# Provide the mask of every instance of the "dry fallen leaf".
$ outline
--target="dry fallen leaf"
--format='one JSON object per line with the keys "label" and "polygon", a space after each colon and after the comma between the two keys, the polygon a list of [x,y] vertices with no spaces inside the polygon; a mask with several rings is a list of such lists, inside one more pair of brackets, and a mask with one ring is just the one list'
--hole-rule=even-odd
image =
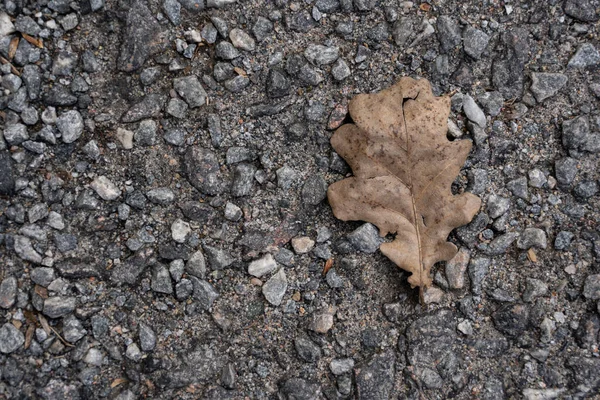
{"label": "dry fallen leaf", "polygon": [[352,168],[354,176],[332,184],[328,190],[328,198],[335,216],[342,220],[359,220],[371,222],[379,228],[381,236],[396,232],[395,241],[381,244],[380,251],[401,268],[412,273],[408,280],[412,287],[427,287],[431,284],[430,269],[437,261],[450,260],[457,252],[456,245],[446,241],[448,234],[455,228],[468,223],[479,210],[481,201],[477,196],[469,193],[453,195],[450,187],[465,161],[472,146],[471,142],[466,140],[450,142],[446,136],[450,102],[449,97],[433,97],[429,81],[402,78],[397,84],[379,93],[358,95],[349,103],[349,110],[354,123],[341,126],[333,135],[331,143],[336,152],[345,159]]}
{"label": "dry fallen leaf", "polygon": [[12,38],[9,44],[8,55],[8,59],[11,60],[13,59],[15,55],[18,48],[19,40],[19,38],[15,36],[15,37]]}

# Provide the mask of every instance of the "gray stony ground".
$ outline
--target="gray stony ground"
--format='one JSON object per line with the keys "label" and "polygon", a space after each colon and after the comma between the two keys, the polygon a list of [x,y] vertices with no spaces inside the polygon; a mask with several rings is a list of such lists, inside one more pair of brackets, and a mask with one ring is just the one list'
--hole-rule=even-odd
{"label": "gray stony ground", "polygon": [[[0,8],[1,133],[0,146],[0,398],[15,399],[446,399],[597,399],[600,392],[600,199],[599,0],[437,0],[427,3],[392,0],[181,0],[37,0],[4,0]],[[334,129],[344,121],[350,97],[387,88],[403,75],[430,79],[434,93],[452,95],[449,138],[474,141],[473,151],[452,189],[473,192],[483,199],[482,209],[471,224],[455,231],[449,238],[462,249],[453,261],[434,267],[435,286],[425,293],[425,305],[407,283],[405,274],[380,254],[378,232],[374,226],[335,220],[325,198],[327,186],[351,172],[328,143]],[[325,260],[333,260],[332,268],[323,276]]]}

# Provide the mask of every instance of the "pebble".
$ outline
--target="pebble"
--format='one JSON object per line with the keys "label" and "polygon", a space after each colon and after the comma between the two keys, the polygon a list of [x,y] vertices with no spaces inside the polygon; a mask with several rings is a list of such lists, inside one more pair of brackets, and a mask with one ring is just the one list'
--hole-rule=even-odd
{"label": "pebble", "polygon": [[442,302],[444,295],[444,291],[439,288],[434,286],[429,287],[423,291],[423,303],[426,304],[438,304]]}
{"label": "pebble", "polygon": [[25,338],[23,334],[15,326],[10,323],[5,323],[0,329],[0,352],[4,354],[9,354],[14,352],[20,348],[25,342]]}
{"label": "pebble", "polygon": [[449,287],[449,288],[454,289],[462,289],[465,284],[465,278],[464,276],[468,266],[470,258],[470,251],[465,248],[461,248],[455,256],[450,260],[446,263],[445,272]]}
{"label": "pebble", "polygon": [[448,52],[460,44],[462,40],[461,29],[458,23],[452,18],[449,16],[443,15],[438,17],[437,22],[438,39],[444,52]]}
{"label": "pebble", "polygon": [[578,170],[577,167],[578,162],[574,159],[569,157],[565,157],[556,161],[555,166],[555,172],[557,181],[560,186],[567,187],[571,185],[574,180]]}
{"label": "pebble", "polygon": [[478,295],[482,294],[482,289],[483,283],[489,271],[489,268],[491,264],[491,260],[488,258],[475,258],[470,260],[468,267],[468,271],[471,282],[471,289],[474,295]]}
{"label": "pebble", "polygon": [[175,90],[187,103],[192,108],[200,107],[206,103],[207,94],[195,75],[192,75],[174,79],[173,84]]}
{"label": "pebble", "polygon": [[40,264],[42,262],[42,258],[38,252],[34,249],[32,243],[30,239],[26,237],[18,235],[14,237],[14,249],[18,256],[22,259],[36,264]]}
{"label": "pebble", "polygon": [[334,359],[330,362],[329,366],[332,373],[337,376],[345,374],[350,372],[353,370],[355,363],[352,358],[340,358],[338,359]]}
{"label": "pebble", "polygon": [[141,360],[142,356],[142,354],[137,344],[133,342],[127,346],[125,354],[127,358],[135,362],[137,362]]}
{"label": "pebble", "polygon": [[228,267],[235,262],[235,258],[230,255],[229,252],[223,249],[211,246],[205,245],[204,244],[203,248],[205,252],[208,262],[212,269],[216,270],[220,270]]}
{"label": "pebble", "polygon": [[241,163],[234,167],[233,174],[233,178],[231,188],[231,192],[232,196],[236,197],[240,197],[247,196],[251,193],[253,187],[256,168],[253,164]]}
{"label": "pebble", "polygon": [[232,60],[237,58],[240,56],[240,52],[229,42],[225,41],[220,41],[217,45],[215,49],[215,53],[218,58],[225,60]]}
{"label": "pebble", "polygon": [[266,18],[259,16],[256,21],[252,28],[252,32],[259,42],[264,40],[269,37],[274,28],[274,26],[272,22]]}
{"label": "pebble", "polygon": [[458,331],[467,336],[469,336],[473,335],[473,328],[471,322],[468,320],[462,320],[457,326]]}
{"label": "pebble", "polygon": [[175,199],[175,194],[171,189],[167,188],[156,188],[150,190],[145,193],[147,197],[152,203],[160,205],[167,205],[172,203]]}
{"label": "pebble", "polygon": [[84,127],[83,119],[81,115],[78,111],[74,110],[70,110],[63,113],[57,118],[56,125],[58,129],[62,136],[63,143],[72,143],[78,139],[82,135]]}
{"label": "pebble", "polygon": [[321,350],[319,346],[309,339],[305,337],[297,337],[294,342],[295,348],[298,354],[299,358],[306,362],[310,363],[314,363],[318,361],[321,357]]}
{"label": "pebble", "polygon": [[198,250],[191,255],[185,266],[185,270],[187,273],[200,279],[204,279],[206,272],[206,263],[204,255],[202,251]]}
{"label": "pebble", "polygon": [[83,359],[83,361],[87,364],[96,366],[100,367],[102,364],[104,360],[104,356],[102,352],[102,351],[97,348],[90,348],[87,352]]}
{"label": "pebble", "polygon": [[87,332],[84,328],[80,320],[75,317],[71,315],[63,319],[63,336],[65,340],[71,343],[75,343],[85,336]]}
{"label": "pebble", "polygon": [[0,285],[0,307],[4,309],[11,309],[16,302],[17,294],[17,280],[15,276],[10,276],[5,278]]}
{"label": "pebble", "polygon": [[532,84],[530,88],[536,99],[540,103],[549,98],[555,95],[558,91],[564,87],[568,80],[567,76],[559,73],[531,73]]}
{"label": "pebble", "polygon": [[544,249],[547,247],[547,240],[546,233],[542,229],[536,228],[526,228],[521,234],[517,241],[517,247],[520,249],[527,250],[533,247]]}
{"label": "pebble", "polygon": [[339,58],[334,64],[332,67],[331,71],[332,75],[336,81],[342,81],[351,75],[351,71],[346,61],[341,58]]}
{"label": "pebble", "polygon": [[357,251],[368,253],[372,253],[376,252],[379,248],[380,244],[383,243],[383,239],[379,235],[379,231],[374,225],[369,223],[365,223],[346,236],[348,240]]}
{"label": "pebble", "polygon": [[309,329],[315,332],[324,334],[328,332],[333,326],[334,321],[332,313],[322,313],[320,314],[316,314],[312,319],[309,325]]}
{"label": "pebble", "polygon": [[296,237],[291,240],[291,244],[293,249],[296,254],[305,254],[311,251],[315,245],[315,241],[308,237],[304,236],[302,237]]}
{"label": "pebble", "polygon": [[287,279],[284,268],[280,268],[280,270],[269,279],[262,287],[262,292],[268,302],[274,306],[279,306],[282,301],[288,286]]}
{"label": "pebble", "polygon": [[548,292],[548,285],[544,282],[540,280],[532,278],[527,278],[526,283],[526,288],[523,294],[523,301],[528,302],[528,303],[532,302],[539,297],[545,296]]}
{"label": "pebble", "polygon": [[569,61],[567,65],[568,68],[587,68],[595,66],[600,64],[600,54],[593,44],[589,43],[585,43],[580,46],[575,54]]}
{"label": "pebble", "polygon": [[44,302],[43,311],[45,315],[51,318],[58,318],[63,316],[69,314],[75,310],[76,304],[76,299],[73,297],[69,297],[55,296],[47,298]]}
{"label": "pebble", "polygon": [[529,171],[528,175],[529,181],[529,186],[536,188],[541,188],[547,183],[547,179],[544,173],[540,170],[536,168]]}
{"label": "pebble", "polygon": [[225,206],[224,215],[225,218],[230,221],[235,222],[239,220],[243,216],[243,212],[241,208],[234,204],[230,202],[227,202]]}
{"label": "pebble", "polygon": [[338,47],[329,47],[321,45],[312,44],[307,47],[304,53],[304,55],[308,61],[312,64],[316,66],[328,65],[331,64],[337,60],[339,56],[339,51]]}
{"label": "pebble", "polygon": [[272,272],[277,268],[277,264],[275,260],[271,254],[266,254],[261,258],[253,261],[249,264],[248,269],[248,273],[251,275],[259,278]]}
{"label": "pebble", "polygon": [[529,200],[528,184],[526,176],[509,181],[506,185],[507,189],[509,189],[513,195],[520,198],[524,200]]}
{"label": "pebble", "polygon": [[[337,288],[341,288],[344,286],[344,282],[342,278],[339,276],[334,268],[332,268],[327,272],[326,277],[326,281],[329,287],[333,289]],[[332,257],[327,257],[330,258]]]}
{"label": "pebble", "polygon": [[588,275],[585,281],[583,290],[583,294],[587,299],[594,300],[600,300],[600,274],[591,274],[593,275]]}
{"label": "pebble", "polygon": [[171,233],[172,239],[176,242],[180,243],[184,243],[187,237],[191,232],[191,227],[188,223],[180,219],[176,219],[171,225]]}
{"label": "pebble", "polygon": [[487,248],[485,252],[490,255],[500,255],[504,254],[513,242],[519,237],[519,233],[515,232],[510,232],[499,236],[492,241]]}
{"label": "pebble", "polygon": [[198,303],[203,310],[209,310],[212,306],[214,302],[219,296],[219,294],[213,286],[207,281],[198,279],[194,277],[189,278],[191,279],[193,286],[193,297]]}
{"label": "pebble", "polygon": [[45,267],[36,267],[38,268],[33,268],[30,274],[30,278],[34,283],[43,287],[48,287],[55,278],[55,273],[53,268]]}
{"label": "pebble", "polygon": [[138,128],[134,134],[134,138],[136,142],[140,145],[145,146],[151,146],[155,145],[157,141],[156,138],[158,129],[158,125],[155,120],[147,119],[140,122]]}
{"label": "pebble", "polygon": [[510,199],[496,195],[491,195],[488,199],[486,207],[486,211],[491,218],[497,218],[505,214],[510,208]]}
{"label": "pebble", "polygon": [[144,323],[139,323],[139,338],[140,342],[141,350],[145,352],[150,352],[154,350],[157,342],[157,338],[152,328],[148,325]]}
{"label": "pebble", "polygon": [[302,199],[304,203],[310,205],[315,206],[322,202],[326,198],[328,185],[324,178],[319,175],[313,175],[306,180],[303,186],[301,193]]}
{"label": "pebble", "polygon": [[485,128],[487,122],[485,115],[481,109],[476,103],[474,99],[470,95],[466,94],[463,97],[463,110],[468,119],[473,122],[477,124],[480,128]]}
{"label": "pebble", "polygon": [[152,276],[151,287],[153,291],[159,293],[172,294],[173,290],[170,273],[168,269],[162,264],[156,264],[153,268]]}
{"label": "pebble", "polygon": [[16,124],[12,124],[5,126],[4,131],[4,138],[9,145],[18,145],[29,139],[29,135],[26,126],[22,124],[18,123]]}
{"label": "pebble", "polygon": [[120,142],[122,147],[125,149],[132,149],[133,147],[133,140],[134,134],[132,131],[121,128],[117,128],[116,134],[115,135],[116,139]]}
{"label": "pebble", "polygon": [[570,246],[571,242],[574,237],[574,233],[567,231],[560,231],[555,238],[554,247],[557,250],[566,250]]}
{"label": "pebble", "polygon": [[244,31],[238,28],[233,28],[229,33],[229,37],[232,43],[236,48],[240,48],[247,51],[254,51],[256,46],[254,39]]}
{"label": "pebble", "polygon": [[91,183],[90,187],[104,200],[110,201],[115,200],[121,195],[121,192],[116,185],[105,176],[96,177]]}
{"label": "pebble", "polygon": [[463,43],[464,51],[470,56],[476,60],[478,60],[487,46],[489,42],[490,38],[487,34],[475,28],[468,26],[463,33]]}

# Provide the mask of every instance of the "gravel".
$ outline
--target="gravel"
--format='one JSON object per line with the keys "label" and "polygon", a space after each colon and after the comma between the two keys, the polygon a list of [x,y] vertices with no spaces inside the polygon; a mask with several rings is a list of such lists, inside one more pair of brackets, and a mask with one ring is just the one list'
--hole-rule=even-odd
{"label": "gravel", "polygon": [[[0,11],[0,80],[3,123],[0,142],[0,313],[0,393],[7,398],[190,398],[314,399],[455,398],[593,398],[598,390],[599,226],[600,158],[598,3],[591,0],[536,2],[428,2],[377,2],[370,0],[318,0],[311,2],[237,2],[230,0],[135,1],[125,4],[95,0],[76,3],[56,0],[37,3],[5,2]],[[469,192],[481,197],[482,206],[472,222],[448,234],[459,253],[452,259],[432,266],[433,285],[421,292],[407,283],[408,275],[379,252],[380,244],[394,241],[394,232],[383,238],[371,223],[336,220],[326,199],[328,186],[354,173],[329,144],[333,131],[350,121],[351,97],[384,89],[403,76],[429,79],[435,95],[451,95],[447,130],[452,141],[469,140],[474,146],[450,187],[454,195]]]}

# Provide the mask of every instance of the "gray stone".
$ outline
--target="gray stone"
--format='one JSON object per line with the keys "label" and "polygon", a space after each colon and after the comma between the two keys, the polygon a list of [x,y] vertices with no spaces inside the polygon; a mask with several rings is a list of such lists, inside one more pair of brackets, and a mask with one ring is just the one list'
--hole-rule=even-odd
{"label": "gray stone", "polygon": [[223,139],[223,135],[221,130],[220,117],[216,114],[208,114],[207,119],[207,128],[209,132],[211,139],[212,144],[215,148],[219,148]]}
{"label": "gray stone", "polygon": [[166,110],[168,114],[176,118],[181,119],[185,118],[187,114],[188,107],[187,103],[180,99],[176,98],[172,98],[169,102]]}
{"label": "gray stone", "polygon": [[219,294],[216,290],[211,284],[204,280],[197,279],[196,277],[189,277],[193,285],[193,298],[197,301],[201,308],[205,310],[209,310],[214,302],[219,296]]}
{"label": "gray stone", "polygon": [[544,249],[547,247],[547,240],[546,235],[544,231],[538,228],[526,228],[521,234],[517,242],[517,247],[520,249],[526,250],[533,247]]}
{"label": "gray stone", "polygon": [[570,246],[571,242],[574,237],[574,233],[567,231],[560,231],[555,238],[554,247],[557,250],[566,250]]}
{"label": "gray stone", "polygon": [[573,191],[576,196],[582,199],[588,199],[596,195],[599,190],[597,182],[592,180],[588,180],[580,182],[576,185]]}
{"label": "gray stone", "polygon": [[151,93],[143,97],[141,101],[131,106],[122,118],[122,121],[126,123],[136,122],[148,118],[155,118],[159,116],[166,101],[166,98],[162,95],[158,93]]}
{"label": "gray stone", "polygon": [[91,182],[90,187],[103,199],[109,201],[116,200],[120,196],[121,192],[116,185],[112,182],[105,176],[98,176]]}
{"label": "gray stone", "polygon": [[448,283],[449,288],[454,289],[462,289],[465,284],[465,280],[464,275],[466,271],[469,264],[470,256],[470,251],[462,247],[455,256],[450,260],[446,264],[445,272]]}
{"label": "gray stone", "polygon": [[547,183],[547,179],[544,173],[540,170],[536,168],[529,171],[528,175],[529,179],[529,186],[536,188],[541,188]]}
{"label": "gray stone", "polygon": [[215,43],[217,39],[218,31],[212,23],[207,23],[202,29],[201,33],[202,39],[207,42],[205,43],[213,44]]}
{"label": "gray stone", "polygon": [[25,340],[24,336],[15,326],[10,323],[5,323],[0,329],[0,352],[4,354],[8,354],[12,353],[20,348],[24,344]]}
{"label": "gray stone", "polygon": [[324,178],[319,175],[313,175],[306,180],[303,186],[301,194],[303,202],[306,204],[315,206],[322,202],[326,198],[328,185]]}
{"label": "gray stone", "polygon": [[531,90],[538,102],[542,102],[546,99],[555,95],[567,83],[568,79],[566,75],[558,73],[532,73],[531,76],[532,81]]}
{"label": "gray stone", "polygon": [[144,1],[136,0],[130,7],[127,16],[123,37],[128,39],[122,41],[121,50],[117,64],[118,68],[122,71],[131,72],[136,70],[143,66],[147,58],[161,51],[165,50],[168,45],[168,33],[156,19]]}
{"label": "gray stone", "polygon": [[600,300],[600,274],[591,274],[593,275],[588,275],[585,281],[584,285],[583,294],[587,299],[594,300]]}
{"label": "gray stone", "polygon": [[193,291],[193,283],[189,280],[184,278],[179,282],[177,284],[175,288],[176,297],[179,301],[184,300],[188,298],[192,295]]}
{"label": "gray stone", "polygon": [[225,60],[232,60],[240,56],[240,52],[229,42],[225,41],[220,41],[217,45],[215,49],[215,53],[218,58]]}
{"label": "gray stone", "polygon": [[4,131],[4,138],[9,145],[18,145],[29,139],[29,135],[26,126],[17,122],[16,124],[10,124],[5,126]]}
{"label": "gray stone", "polygon": [[305,337],[297,337],[294,342],[295,348],[298,354],[299,358],[306,362],[310,363],[314,363],[318,361],[321,357],[321,350],[319,346],[309,339]]}
{"label": "gray stone", "polygon": [[5,278],[0,285],[0,308],[7,309],[12,308],[16,301],[17,295],[17,280],[15,276],[10,276]]}
{"label": "gray stone", "polygon": [[491,92],[487,92],[477,97],[480,103],[481,103],[486,113],[491,116],[495,116],[499,115],[503,106],[504,101],[503,97],[501,93],[497,91],[493,91]]}
{"label": "gray stone", "polygon": [[242,75],[238,75],[224,82],[223,85],[227,90],[233,93],[238,93],[245,89],[250,83],[250,79],[247,77]]}
{"label": "gray stone", "polygon": [[539,297],[544,296],[548,293],[548,285],[540,280],[531,278],[527,278],[526,283],[526,288],[523,294],[523,301],[528,302],[532,302]]}
{"label": "gray stone", "polygon": [[30,17],[26,15],[19,15],[16,19],[14,25],[17,31],[23,33],[27,34],[31,36],[38,36],[41,30],[40,26]]}
{"label": "gray stone", "polygon": [[269,72],[266,85],[267,93],[269,97],[276,98],[285,96],[289,94],[290,88],[290,82],[287,75],[284,70],[277,68],[272,68]]}
{"label": "gray stone", "polygon": [[38,267],[32,269],[30,275],[31,279],[34,283],[43,287],[49,286],[51,282],[55,279],[55,273],[53,268],[45,267]]}
{"label": "gray stone", "polygon": [[312,382],[299,378],[289,378],[282,386],[280,392],[280,397],[286,400],[313,400],[322,399],[323,397],[320,385],[317,383]]}
{"label": "gray stone", "polygon": [[249,195],[252,189],[254,181],[254,176],[256,172],[256,167],[251,164],[241,163],[236,165],[233,171],[233,177],[231,189],[231,194],[236,197],[240,197]]}
{"label": "gray stone", "polygon": [[153,291],[159,293],[172,294],[173,290],[170,273],[168,269],[162,264],[156,264],[153,269],[152,276],[151,287]]}
{"label": "gray stone", "polygon": [[353,246],[356,250],[361,251],[367,253],[372,253],[376,252],[379,248],[380,244],[383,243],[383,239],[379,235],[379,230],[373,225],[369,223],[365,223],[351,233],[347,235],[348,240]]}
{"label": "gray stone", "polygon": [[127,358],[135,362],[136,362],[140,361],[143,355],[142,354],[138,346],[134,341],[127,346],[125,354]]}
{"label": "gray stone", "polygon": [[230,255],[229,252],[223,249],[211,246],[205,245],[203,247],[207,259],[210,266],[213,270],[220,270],[228,267],[235,262],[235,258]]}
{"label": "gray stone", "polygon": [[[13,161],[8,151],[0,151],[0,195],[9,195],[13,194],[15,186],[15,181],[13,169]],[[1,144],[1,138],[0,141]]]}
{"label": "gray stone", "polygon": [[327,46],[311,44],[307,48],[304,53],[304,55],[309,62],[316,66],[328,65],[334,62],[338,59],[339,55],[339,51],[338,47],[327,47]]}
{"label": "gray stone", "polygon": [[275,260],[271,254],[266,254],[261,258],[253,261],[249,264],[248,269],[248,273],[251,275],[259,278],[272,272],[277,269],[277,264]]}
{"label": "gray stone", "polygon": [[348,373],[352,371],[354,367],[354,360],[351,358],[341,358],[337,359],[333,359],[330,363],[329,366],[332,373],[337,376],[342,375]]}
{"label": "gray stone", "polygon": [[185,266],[185,269],[187,273],[200,279],[204,279],[206,272],[206,264],[203,252],[199,250],[192,254],[192,255],[187,262]]}
{"label": "gray stone", "polygon": [[15,32],[15,27],[11,20],[9,16],[6,12],[0,12],[0,38],[3,38],[14,32]]}
{"label": "gray stone", "polygon": [[234,389],[236,381],[237,375],[235,370],[235,366],[231,363],[224,366],[221,375],[220,381],[223,386],[228,389]]}
{"label": "gray stone", "polygon": [[238,28],[233,28],[229,33],[229,37],[232,43],[236,48],[240,48],[247,51],[254,51],[255,47],[255,43],[254,39],[244,31]]}
{"label": "gray stone", "polygon": [[237,221],[243,216],[243,212],[241,208],[234,204],[230,202],[227,202],[225,208],[224,212],[224,216],[227,220],[235,222]]}
{"label": "gray stone", "polygon": [[[165,130],[165,132],[163,136],[164,140],[168,143],[175,146],[180,146],[184,144],[185,140],[185,132],[183,129],[173,128],[174,129],[169,129]],[[186,106],[187,108],[187,103]]]}
{"label": "gray stone", "polygon": [[[325,278],[328,285],[331,289],[341,288],[344,286],[344,282],[342,278],[338,275],[335,269],[336,268],[331,268],[327,273]],[[331,258],[331,254],[329,254],[325,257],[320,257],[324,259],[329,259]]]}
{"label": "gray stone", "polygon": [[510,232],[499,236],[492,241],[485,250],[485,253],[492,255],[500,255],[505,253],[510,246],[520,235],[516,232]]}
{"label": "gray stone", "polygon": [[260,42],[266,39],[270,34],[273,31],[274,27],[273,23],[266,18],[259,16],[253,26],[252,31],[254,35],[257,39]]}
{"label": "gray stone", "polygon": [[154,350],[157,342],[157,338],[154,332],[150,326],[142,322],[139,325],[139,338],[142,351],[146,352],[150,352]]}
{"label": "gray stone", "polygon": [[188,148],[184,156],[184,171],[189,182],[202,193],[213,196],[223,192],[223,183],[220,177],[220,168],[218,160],[215,154],[211,151],[198,146],[193,146]]}
{"label": "gray stone", "polygon": [[294,183],[298,180],[298,173],[294,170],[286,165],[280,168],[276,171],[278,186],[284,190],[288,190],[292,185]]}
{"label": "gray stone", "polygon": [[14,249],[17,255],[22,259],[39,265],[42,261],[42,257],[33,247],[31,240],[27,237],[16,235],[14,238]]}
{"label": "gray stone", "polygon": [[187,236],[191,233],[191,229],[189,223],[186,222],[180,219],[176,219],[171,225],[171,233],[172,239],[176,242],[181,243],[185,242]]}
{"label": "gray stone", "polygon": [[571,152],[583,151],[594,152],[592,153],[600,152],[600,134],[590,132],[589,119],[587,116],[579,116],[579,117],[563,122],[562,129],[562,141],[565,148]]}
{"label": "gray stone", "polygon": [[594,22],[598,20],[598,16],[593,2],[589,0],[566,0],[564,4],[564,8],[565,14],[571,17],[584,22]]}
{"label": "gray stone", "polygon": [[438,17],[437,22],[438,39],[440,42],[443,51],[447,52],[451,50],[461,43],[461,28],[455,20],[448,16],[443,16]]}
{"label": "gray stone", "polygon": [[331,72],[335,80],[340,81],[344,80],[345,79],[351,75],[351,71],[347,63],[341,58],[339,58],[334,64],[332,67]]}
{"label": "gray stone", "polygon": [[526,177],[521,177],[508,182],[506,186],[511,192],[514,195],[524,200],[529,200],[528,184]]}
{"label": "gray stone", "polygon": [[162,6],[163,11],[172,24],[176,26],[181,24],[181,4],[176,0],[164,0]]}
{"label": "gray stone", "polygon": [[529,326],[529,307],[525,304],[507,304],[496,311],[492,316],[496,329],[505,334],[511,337],[518,337],[524,333]]}
{"label": "gray stone", "polygon": [[82,324],[81,321],[74,316],[68,316],[63,319],[63,336],[65,340],[71,343],[75,343],[85,336],[87,333]]}
{"label": "gray stone", "polygon": [[179,95],[186,101],[191,108],[199,107],[206,104],[207,94],[195,75],[188,76],[174,79],[174,88]]}
{"label": "gray stone", "polygon": [[489,268],[491,264],[491,260],[487,258],[475,258],[470,261],[468,268],[468,271],[471,282],[471,289],[474,295],[478,295],[482,294],[482,289],[483,283],[489,271]]}
{"label": "gray stone", "polygon": [[485,128],[487,121],[484,113],[471,96],[467,94],[463,96],[463,110],[468,119],[473,122],[477,124],[480,128]]}
{"label": "gray stone", "polygon": [[160,205],[167,205],[172,203],[175,199],[175,194],[171,189],[167,188],[156,188],[150,190],[145,193],[147,197],[152,203]]}
{"label": "gray stone", "polygon": [[61,234],[63,233],[56,233],[54,236],[54,242],[57,248],[60,252],[65,253],[77,249],[78,245],[78,240],[76,236],[72,234],[67,233]]}
{"label": "gray stone", "polygon": [[32,224],[43,219],[47,217],[49,213],[47,204],[43,203],[38,203],[34,205],[28,210],[28,219],[31,224]]}
{"label": "gray stone", "polygon": [[560,186],[567,187],[571,185],[578,171],[577,166],[577,160],[569,157],[565,157],[556,161],[555,166],[555,173],[557,181]]}
{"label": "gray stone", "polygon": [[45,315],[51,318],[58,318],[63,316],[69,314],[75,310],[76,304],[76,299],[73,297],[69,297],[55,296],[47,298],[44,302],[43,311]]}
{"label": "gray stone", "polygon": [[396,357],[393,351],[390,350],[385,353],[375,356],[365,365],[358,370],[356,376],[356,383],[358,398],[371,400],[382,399],[388,399],[393,394],[393,390],[395,374],[395,365]]}
{"label": "gray stone", "polygon": [[147,119],[142,121],[141,121],[138,128],[135,132],[134,137],[135,141],[140,145],[145,146],[154,146],[157,142],[156,138],[158,129],[158,125],[155,120]]}
{"label": "gray stone", "polygon": [[593,44],[589,43],[585,43],[580,46],[575,54],[569,61],[567,66],[570,68],[586,68],[595,66],[600,64],[600,54]]}
{"label": "gray stone", "polygon": [[285,272],[284,268],[280,268],[280,270],[269,279],[262,287],[262,292],[268,302],[274,306],[279,306],[282,301],[288,286]]}
{"label": "gray stone", "polygon": [[481,57],[481,55],[487,46],[489,42],[490,38],[487,34],[473,27],[469,26],[464,30],[463,35],[463,44],[465,52],[466,53],[473,58],[477,60]]}
{"label": "gray stone", "polygon": [[510,200],[511,199],[495,195],[491,195],[488,199],[486,207],[486,210],[489,216],[494,219],[499,217],[506,213],[510,208]]}
{"label": "gray stone", "polygon": [[70,110],[65,112],[59,116],[56,122],[57,127],[62,136],[62,141],[67,144],[76,141],[80,137],[83,132],[84,125],[82,116],[78,111],[74,110]]}

